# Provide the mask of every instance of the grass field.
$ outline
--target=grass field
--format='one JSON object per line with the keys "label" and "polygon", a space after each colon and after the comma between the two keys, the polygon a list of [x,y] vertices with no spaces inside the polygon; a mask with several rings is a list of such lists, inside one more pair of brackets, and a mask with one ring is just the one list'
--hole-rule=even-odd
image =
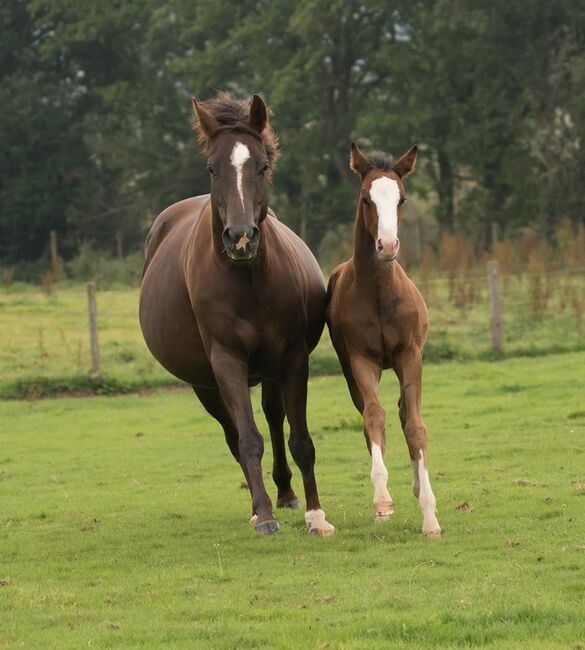
{"label": "grass field", "polygon": [[[330,539],[308,537],[301,512],[278,512],[282,531],[270,538],[258,538],[248,523],[249,499],[217,425],[209,419],[189,392],[179,391],[142,395],[0,403],[0,647],[49,648],[432,648],[579,649],[585,646],[585,352],[537,358],[428,366],[425,378],[424,410],[430,434],[430,468],[444,534],[440,542],[421,539],[419,506],[410,493],[410,465],[395,413],[396,385],[388,374],[382,391],[389,421],[387,462],[396,511],[392,522],[374,525],[368,458],[359,424],[340,376],[311,379],[309,417],[318,454],[318,477],[323,506],[338,532]],[[270,450],[263,464],[269,481]]]}
{"label": "grass field", "polygon": [[[0,289],[0,397],[34,397],[74,391],[108,394],[176,384],[176,380],[163,370],[152,357],[144,344],[137,320],[138,290],[127,288],[105,290],[98,293],[98,318],[103,375],[95,381],[88,376],[90,363],[85,285],[57,285],[52,295],[47,296],[31,285],[16,285],[9,289]],[[582,277],[567,273],[553,277],[555,287],[541,312],[535,313],[531,304],[531,286],[527,279],[511,278],[506,281],[504,316],[504,356],[531,355],[585,349],[584,324],[579,314],[585,304],[585,284]],[[470,290],[475,296],[474,301],[461,307],[449,301],[446,280],[437,279],[419,283],[430,309],[431,327],[425,353],[426,361],[485,359],[491,357],[488,309],[485,282],[482,278],[472,277],[457,284],[460,291]],[[317,349],[311,356],[313,374],[339,373],[339,365],[326,331]]]}

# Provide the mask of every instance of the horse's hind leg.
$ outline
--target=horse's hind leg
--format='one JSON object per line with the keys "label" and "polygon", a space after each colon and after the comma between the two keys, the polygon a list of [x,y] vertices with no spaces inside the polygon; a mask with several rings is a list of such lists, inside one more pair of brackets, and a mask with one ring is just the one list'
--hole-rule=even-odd
{"label": "horse's hind leg", "polygon": [[350,360],[353,381],[361,396],[361,400],[354,399],[354,403],[362,405],[362,413],[367,444],[372,458],[371,479],[374,486],[374,505],[376,521],[381,522],[388,519],[394,512],[392,499],[387,487],[388,473],[384,463],[383,456],[385,449],[385,413],[378,399],[378,386],[381,375],[381,367],[370,359],[360,355],[353,355]]}
{"label": "horse's hind leg", "polygon": [[283,386],[285,409],[290,428],[289,448],[294,459],[301,472],[306,498],[305,520],[312,535],[323,537],[331,535],[335,532],[335,527],[325,520],[325,513],[321,510],[314,471],[315,451],[308,429],[306,416],[307,398],[308,363],[308,353],[306,348],[298,348],[290,352],[287,361],[287,373]]}
{"label": "horse's hind leg", "polygon": [[287,462],[283,426],[285,414],[281,384],[265,380],[262,384],[262,406],[269,426],[273,451],[273,478],[278,490],[277,507],[299,509],[300,505],[299,501],[291,486],[292,472]]}
{"label": "horse's hind leg", "polygon": [[226,441],[233,456],[242,468],[248,487],[250,486],[247,470],[240,460],[238,437],[236,429],[227,411],[217,387],[205,387],[193,386],[194,391],[207,412],[219,422],[223,429]]}
{"label": "horse's hind leg", "polygon": [[423,515],[422,534],[428,537],[440,537],[441,529],[436,516],[436,500],[431,487],[427,462],[427,454],[428,440],[427,431],[421,416],[422,352],[418,347],[414,346],[397,353],[394,359],[394,369],[399,380],[401,392],[399,404],[399,413],[402,426],[409,450],[413,472],[413,493],[418,499]]}

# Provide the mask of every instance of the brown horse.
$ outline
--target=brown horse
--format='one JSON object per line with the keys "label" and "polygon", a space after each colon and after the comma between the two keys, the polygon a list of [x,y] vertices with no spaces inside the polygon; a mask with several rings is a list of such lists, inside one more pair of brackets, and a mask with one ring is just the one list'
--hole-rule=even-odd
{"label": "brown horse", "polygon": [[440,537],[441,530],[435,514],[436,501],[431,488],[427,466],[427,432],[420,414],[422,364],[422,352],[428,328],[428,312],[422,296],[396,260],[399,248],[398,229],[401,205],[406,198],[402,179],[413,171],[416,159],[416,146],[395,162],[383,153],[374,153],[367,157],[352,143],[349,167],[361,177],[361,191],[356,215],[353,258],[334,269],[329,282],[328,326],[355,406],[363,416],[366,441],[372,457],[371,479],[374,485],[374,505],[377,522],[387,519],[393,514],[393,502],[387,487],[388,475],[383,459],[385,444],[385,413],[378,399],[378,387],[383,369],[393,368],[400,384],[399,415],[409,451],[413,470],[413,493],[419,500],[423,515],[422,533],[429,537]]}
{"label": "brown horse", "polygon": [[326,293],[322,273],[313,255],[301,239],[276,219],[267,206],[267,190],[277,154],[277,139],[269,123],[267,108],[258,95],[250,103],[236,100],[222,92],[213,99],[200,103],[193,99],[199,137],[207,154],[212,194],[190,198],[170,206],[157,217],[147,238],[145,266],[140,297],[140,321],[147,346],[168,371],[191,385],[206,410],[222,425],[230,451],[241,466],[252,495],[253,523],[259,534],[271,534],[279,528],[262,478],[263,439],[255,423],[248,387],[262,382],[262,406],[268,422],[274,454],[273,477],[278,489],[277,507],[299,508],[299,502],[291,486],[291,471],[287,462],[283,428],[285,414],[290,426],[289,449],[302,474],[307,504],[305,519],[312,534],[324,537],[335,532],[320,507],[314,471],[315,454],[306,419],[308,356],[320,338],[325,323]]}

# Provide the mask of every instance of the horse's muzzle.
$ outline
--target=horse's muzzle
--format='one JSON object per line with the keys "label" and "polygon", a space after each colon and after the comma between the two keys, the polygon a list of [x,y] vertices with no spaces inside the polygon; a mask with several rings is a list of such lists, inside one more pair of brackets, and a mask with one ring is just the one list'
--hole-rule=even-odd
{"label": "horse's muzzle", "polygon": [[254,259],[257,253],[260,236],[260,232],[257,226],[227,227],[223,230],[222,238],[225,249],[229,257],[234,261],[242,262]]}

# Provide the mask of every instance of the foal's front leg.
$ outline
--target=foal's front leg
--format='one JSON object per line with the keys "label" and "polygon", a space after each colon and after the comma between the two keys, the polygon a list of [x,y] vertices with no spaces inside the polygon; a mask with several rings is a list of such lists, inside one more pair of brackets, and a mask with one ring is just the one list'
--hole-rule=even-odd
{"label": "foal's front leg", "polygon": [[360,355],[352,355],[351,360],[351,368],[353,380],[358,391],[361,396],[361,404],[356,404],[358,411],[361,405],[366,439],[372,459],[371,477],[374,487],[374,504],[376,521],[381,522],[390,518],[393,513],[393,502],[387,486],[388,474],[383,458],[385,447],[385,413],[379,401],[377,392],[381,374],[381,367],[372,360]]}
{"label": "foal's front leg", "polygon": [[223,401],[238,434],[239,459],[248,481],[252,496],[253,522],[257,532],[261,534],[271,534],[278,530],[279,526],[273,514],[271,501],[263,482],[261,462],[264,449],[263,439],[255,424],[248,386],[248,365],[226,348],[215,342],[210,350],[210,360]]}
{"label": "foal's front leg", "polygon": [[409,450],[413,472],[413,493],[418,499],[423,515],[422,534],[430,538],[437,538],[441,536],[441,528],[436,516],[436,500],[432,490],[429,476],[427,460],[428,437],[426,428],[421,417],[422,359],[422,352],[417,346],[401,350],[394,359],[394,369],[399,380],[401,392],[399,407],[399,413],[402,426]]}

